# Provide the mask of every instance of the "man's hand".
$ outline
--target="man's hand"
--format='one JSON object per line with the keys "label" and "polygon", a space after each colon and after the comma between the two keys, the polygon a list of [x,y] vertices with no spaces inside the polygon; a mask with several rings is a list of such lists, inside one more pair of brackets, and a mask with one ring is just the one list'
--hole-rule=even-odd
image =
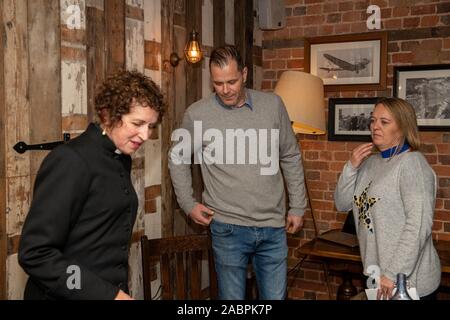
{"label": "man's hand", "polygon": [[389,300],[392,296],[393,290],[395,286],[393,281],[383,275],[380,279],[380,287],[377,292],[377,299],[380,300]]}
{"label": "man's hand", "polygon": [[117,295],[114,300],[135,300],[132,298],[127,294],[123,291],[121,290],[120,289]]}
{"label": "man's hand", "polygon": [[304,222],[303,216],[299,216],[291,214],[290,213],[287,217],[286,226],[286,228],[285,228],[288,233],[294,234],[301,230],[301,229],[303,226],[303,220]]}
{"label": "man's hand", "polygon": [[214,212],[205,206],[201,204],[197,204],[189,215],[192,220],[196,223],[200,225],[207,226],[209,226],[212,220],[214,213]]}

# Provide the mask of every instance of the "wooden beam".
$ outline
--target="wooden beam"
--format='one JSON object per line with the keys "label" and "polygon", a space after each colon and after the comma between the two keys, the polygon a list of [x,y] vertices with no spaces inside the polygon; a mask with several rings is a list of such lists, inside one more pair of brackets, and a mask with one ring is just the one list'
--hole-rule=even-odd
{"label": "wooden beam", "polygon": [[[189,85],[186,89],[186,107],[198,100],[202,97],[202,63],[198,63],[194,64],[187,63],[186,72],[186,81]],[[186,31],[187,35],[186,40],[186,44],[189,39],[190,33],[194,30],[199,33],[199,43],[203,43],[201,42],[202,36],[201,32],[202,28],[202,0],[186,0],[186,17],[189,17],[186,20]]]}
{"label": "wooden beam", "polygon": [[87,108],[88,122],[92,122],[95,118],[95,95],[97,86],[103,82],[106,74],[105,37],[105,20],[104,11],[94,7],[87,7],[86,18],[87,57],[87,92],[88,104]]}
{"label": "wooden beam", "polygon": [[[186,87],[186,107],[187,107],[198,100],[202,98],[202,63],[200,62],[196,64],[187,63],[186,70],[186,83],[188,84]],[[201,43],[202,36],[201,32],[202,28],[202,0],[186,0],[186,30],[188,36],[186,40],[188,42],[190,33],[194,30],[199,33],[199,42]],[[199,164],[192,164],[192,180],[195,200],[202,202],[203,182]],[[199,229],[195,223],[191,219],[187,219],[187,225],[186,234],[198,233]]]}
{"label": "wooden beam", "polygon": [[[7,296],[6,287],[6,270],[7,248],[6,212],[6,151],[5,149],[6,139],[5,123],[6,119],[5,102],[5,88],[4,65],[4,49],[3,44],[0,49],[0,140],[0,216],[0,300],[6,300]],[[4,0],[0,0],[0,43],[4,44],[4,23],[3,18]]]}
{"label": "wooden beam", "polygon": [[235,0],[235,44],[242,56],[244,63],[248,69],[247,83],[247,87],[252,88],[253,86],[253,32],[254,28],[253,5],[253,1],[243,0]]}
{"label": "wooden beam", "polygon": [[140,21],[144,21],[144,10],[140,8],[132,6],[127,4],[126,7],[126,17],[132,19],[138,20]]}
{"label": "wooden beam", "polygon": [[[3,23],[0,24],[0,33],[2,33],[2,76],[3,80],[0,85],[2,89],[2,109],[1,113],[3,118],[1,129],[4,148],[0,156],[4,165],[4,175],[0,179],[0,194],[6,195],[0,199],[0,210],[2,217],[0,235],[0,252],[1,276],[0,287],[1,295],[7,298],[9,286],[13,291],[16,284],[8,282],[8,277],[6,273],[7,245],[7,235],[20,233],[20,228],[25,212],[19,209],[28,206],[30,188],[28,179],[30,175],[30,153],[19,154],[13,150],[13,146],[19,141],[30,141],[30,133],[29,78],[28,74],[30,65],[28,33],[28,5],[26,1],[3,0],[1,12]],[[7,225],[4,218],[7,213],[2,210],[8,210],[9,207]],[[8,197],[6,192],[7,188],[12,197]]]}
{"label": "wooden beam", "polygon": [[108,0],[104,2],[105,12],[105,38],[107,59],[106,60],[106,69],[108,75],[116,72],[120,69],[125,69],[125,27],[126,5],[125,0]]}
{"label": "wooden beam", "polygon": [[[176,52],[182,58],[177,67],[173,68],[174,76],[174,87],[175,93],[173,109],[173,115],[172,128],[175,129],[181,125],[182,120],[187,104],[186,97],[187,87],[186,71],[188,67],[188,64],[184,58],[184,49],[186,44],[187,34],[185,25],[182,26],[176,25],[176,20],[174,16],[174,23],[173,30],[174,34],[173,43],[173,52]],[[185,213],[182,211],[174,211],[174,231],[173,235],[176,236],[185,235],[187,232],[187,221]],[[184,17],[186,15],[185,6],[180,6],[176,12]],[[174,208],[176,205],[176,199],[173,203]]]}
{"label": "wooden beam", "polygon": [[214,42],[214,47],[217,47],[225,45],[225,24],[224,20],[225,10],[225,0],[213,0],[213,15],[214,19],[213,24],[214,28],[213,32]]}
{"label": "wooden beam", "polygon": [[[61,50],[60,5],[58,1],[48,0],[34,0],[28,2],[28,24],[29,56],[29,82],[28,95],[30,106],[30,143],[35,144],[62,140],[61,90]],[[30,155],[30,171],[31,175],[35,175],[48,152],[32,152]]]}
{"label": "wooden beam", "polygon": [[[174,193],[168,167],[168,153],[171,143],[171,135],[174,128],[175,110],[175,78],[172,66],[166,61],[162,65],[162,80],[161,87],[166,99],[166,112],[162,121],[162,132],[161,136],[162,142],[161,158],[162,162],[161,174],[162,178],[161,190],[162,202],[162,212],[161,216],[162,230],[162,237],[168,237],[173,235],[174,229],[174,206],[175,200]],[[161,2],[161,21],[162,25],[161,32],[162,41],[161,54],[163,61],[168,59],[173,51],[174,43],[174,29],[173,25],[175,0],[166,0]]]}

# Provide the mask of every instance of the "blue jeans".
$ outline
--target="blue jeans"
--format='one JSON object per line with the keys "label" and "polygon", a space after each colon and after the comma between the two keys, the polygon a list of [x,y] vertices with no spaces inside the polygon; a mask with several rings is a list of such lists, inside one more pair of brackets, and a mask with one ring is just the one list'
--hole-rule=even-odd
{"label": "blue jeans", "polygon": [[287,249],[286,233],[284,227],[279,228],[267,227],[248,227],[223,223],[213,220],[210,226],[213,250],[218,281],[219,299],[226,300],[243,300],[245,296],[248,261],[252,262],[257,282],[259,297],[262,300],[281,300],[285,299],[287,282]]}

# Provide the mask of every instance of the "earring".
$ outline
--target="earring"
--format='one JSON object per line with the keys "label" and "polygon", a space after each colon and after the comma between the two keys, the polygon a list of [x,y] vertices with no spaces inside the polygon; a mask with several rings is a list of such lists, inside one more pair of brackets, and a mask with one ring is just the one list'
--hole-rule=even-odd
{"label": "earring", "polygon": [[105,136],[106,134],[106,129],[103,129],[102,134],[102,136]]}

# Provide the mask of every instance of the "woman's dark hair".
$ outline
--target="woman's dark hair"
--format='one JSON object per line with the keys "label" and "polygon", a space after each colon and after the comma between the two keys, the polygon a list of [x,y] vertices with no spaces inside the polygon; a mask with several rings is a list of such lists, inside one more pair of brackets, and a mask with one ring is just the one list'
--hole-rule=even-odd
{"label": "woman's dark hair", "polygon": [[103,124],[106,120],[105,116],[107,116],[109,121],[108,125],[113,126],[121,120],[122,116],[129,113],[133,102],[139,103],[143,106],[147,106],[158,112],[160,121],[164,111],[164,101],[163,96],[159,88],[150,78],[139,72],[135,71],[127,71],[121,70],[107,78],[98,90],[95,100],[95,108],[97,116]]}

